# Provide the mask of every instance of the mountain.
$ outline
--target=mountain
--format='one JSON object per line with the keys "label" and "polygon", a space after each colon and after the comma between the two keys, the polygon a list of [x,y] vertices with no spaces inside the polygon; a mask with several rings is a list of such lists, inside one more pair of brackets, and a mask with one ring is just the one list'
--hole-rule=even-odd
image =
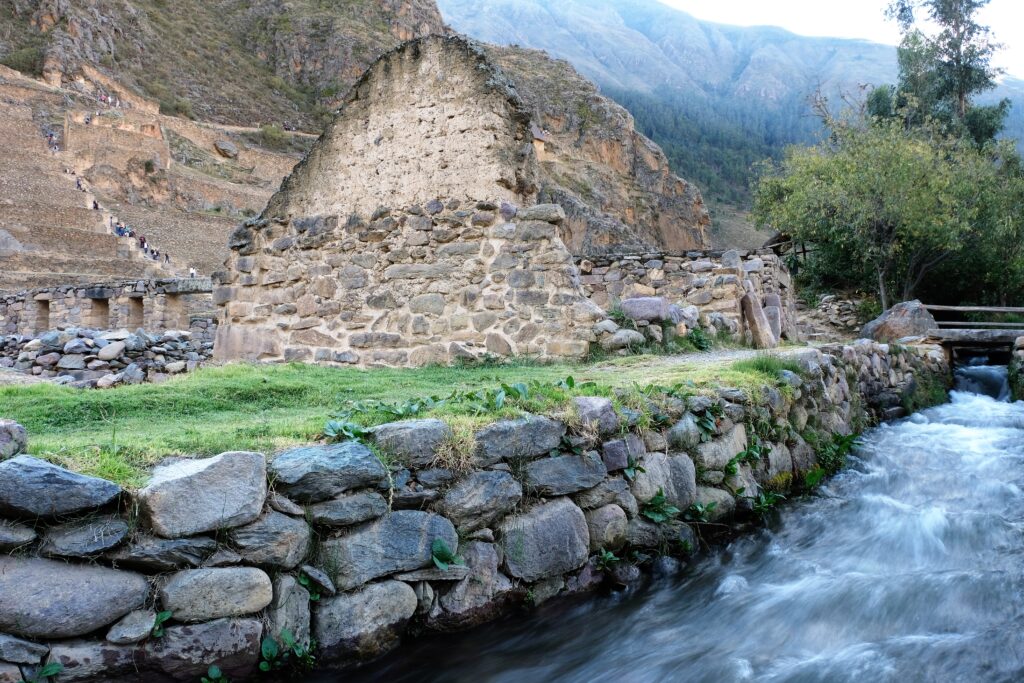
{"label": "mountain", "polygon": [[160,102],[161,112],[213,122],[243,125],[274,122],[304,129],[318,128],[328,117],[332,106],[379,55],[410,38],[448,31],[433,0],[187,0],[0,0],[0,61],[13,68],[40,76],[53,86],[78,78],[83,64],[94,66],[138,93]]}
{"label": "mountain", "polygon": [[[633,114],[639,130],[663,147],[677,173],[698,183],[712,203],[746,204],[752,165],[769,156],[778,156],[787,144],[813,142],[821,131],[808,100],[819,89],[835,103],[844,95],[857,97],[864,86],[893,83],[898,75],[895,48],[859,40],[805,37],[772,27],[735,27],[703,21],[653,0],[438,0],[444,19],[456,30],[498,45],[521,45],[542,50],[569,61]],[[1024,81],[1008,79],[986,99],[1008,97],[1016,103],[1007,128],[1007,135],[1024,139]]]}

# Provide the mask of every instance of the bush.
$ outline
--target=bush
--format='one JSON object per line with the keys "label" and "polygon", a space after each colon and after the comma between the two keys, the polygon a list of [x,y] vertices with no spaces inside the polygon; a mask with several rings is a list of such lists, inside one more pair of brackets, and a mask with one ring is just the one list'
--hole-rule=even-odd
{"label": "bush", "polygon": [[12,52],[2,59],[0,59],[0,63],[8,67],[28,75],[39,78],[42,74],[44,54],[42,49],[38,47],[26,47]]}
{"label": "bush", "polygon": [[281,149],[287,146],[288,142],[288,137],[283,129],[279,126],[275,124],[266,124],[260,127],[260,139],[263,146],[273,149]]}
{"label": "bush", "polygon": [[752,358],[736,361],[733,365],[734,370],[746,372],[756,372],[775,379],[781,378],[783,371],[790,371],[800,376],[802,369],[799,364],[794,360],[769,353],[760,353]]}

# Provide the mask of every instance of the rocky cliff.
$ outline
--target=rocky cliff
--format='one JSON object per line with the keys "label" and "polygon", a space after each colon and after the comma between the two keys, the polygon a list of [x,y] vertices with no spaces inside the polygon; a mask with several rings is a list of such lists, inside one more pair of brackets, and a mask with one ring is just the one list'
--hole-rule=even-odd
{"label": "rocky cliff", "polygon": [[310,127],[329,110],[336,95],[345,91],[381,53],[408,39],[447,30],[433,0],[362,0],[358,2],[326,3],[319,0],[257,0],[253,2],[182,0],[13,0],[0,8],[0,57],[37,72],[54,86],[80,77],[83,65],[92,65],[149,97],[159,100],[165,113],[176,113],[222,123],[285,122],[292,126]]}

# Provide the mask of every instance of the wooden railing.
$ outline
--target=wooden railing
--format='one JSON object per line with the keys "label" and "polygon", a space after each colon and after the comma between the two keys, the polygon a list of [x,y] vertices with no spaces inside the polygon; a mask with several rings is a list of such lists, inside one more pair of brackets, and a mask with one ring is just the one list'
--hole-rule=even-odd
{"label": "wooden railing", "polygon": [[[938,329],[932,331],[931,337],[950,343],[968,343],[975,342],[987,344],[999,344],[1012,343],[1018,336],[1024,336],[1024,322],[998,322],[963,320],[936,320]],[[1009,314],[1024,315],[1024,307],[957,306],[939,305],[925,305],[926,309],[933,313],[950,313],[959,314],[964,317],[968,314]]]}

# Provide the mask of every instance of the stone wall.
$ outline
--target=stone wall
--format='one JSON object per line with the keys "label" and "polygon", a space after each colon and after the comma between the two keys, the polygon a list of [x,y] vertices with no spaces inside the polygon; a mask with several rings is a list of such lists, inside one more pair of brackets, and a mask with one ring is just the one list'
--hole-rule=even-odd
{"label": "stone wall", "polygon": [[1011,400],[1017,401],[1024,400],[1024,337],[1020,337],[1015,342],[1011,359],[1008,370],[1008,377],[1011,393]]}
{"label": "stone wall", "polygon": [[401,210],[381,208],[370,215],[320,216],[250,220],[231,236],[228,271],[218,274],[214,302],[222,307],[214,355],[220,360],[295,360],[364,365],[426,365],[484,356],[580,357],[586,354],[593,336],[592,327],[604,314],[586,299],[570,254],[556,234],[564,214],[558,205],[539,205],[520,211],[507,202],[435,200]]}
{"label": "stone wall", "polygon": [[[777,384],[750,393],[727,387],[702,395],[650,394],[660,419],[654,422],[605,398],[577,395],[569,414],[526,415],[482,426],[453,458],[459,440],[440,419],[420,419],[377,426],[367,438],[386,460],[359,441],[292,448],[269,461],[260,453],[232,452],[201,460],[171,460],[157,468],[145,489],[127,492],[111,482],[74,474],[26,455],[0,463],[0,657],[0,680],[16,680],[44,661],[62,663],[61,681],[138,681],[195,680],[215,664],[236,682],[255,674],[263,636],[279,639],[285,629],[303,644],[313,637],[320,665],[344,665],[385,654],[406,634],[468,627],[493,619],[511,606],[592,590],[607,581],[624,585],[640,576],[631,551],[654,556],[664,571],[701,546],[693,522],[746,523],[758,492],[799,490],[808,472],[825,465],[813,448],[879,418],[901,414],[900,403],[913,403],[914,387],[949,381],[949,368],[939,347],[891,348],[863,340],[853,345],[793,351],[802,373],[783,372]],[[25,448],[25,432],[10,422],[0,424],[0,460]],[[659,523],[650,514],[658,496],[688,514]],[[171,613],[159,636],[153,632],[157,609]],[[624,558],[612,568],[597,559],[605,550]],[[459,559],[445,569],[434,565],[447,551]]]}
{"label": "stone wall", "polygon": [[737,335],[745,331],[740,301],[744,294],[746,280],[763,303],[771,295],[778,295],[784,313],[782,327],[789,340],[798,340],[795,293],[789,272],[779,257],[769,250],[746,252],[733,250],[725,252],[704,251],[675,255],[661,253],[631,254],[589,259],[577,259],[584,290],[592,301],[608,311],[627,299],[654,296],[663,298],[671,304],[696,307],[701,327]]}
{"label": "stone wall", "polygon": [[81,328],[69,328],[62,330],[52,330],[33,338],[17,336],[0,336],[0,366],[44,378],[59,378],[65,383],[82,388],[109,388],[124,384],[137,384],[145,381],[160,382],[171,375],[194,371],[212,355],[212,340],[207,338],[206,329],[197,328],[202,334],[193,335],[190,331],[173,330],[152,334],[139,330],[132,332],[125,329],[106,332]]}
{"label": "stone wall", "polygon": [[155,332],[170,330],[192,331],[198,340],[212,340],[215,329],[213,322],[212,285],[209,278],[172,278],[155,280],[139,280],[81,285],[68,285],[31,290],[0,297],[0,335],[18,335],[22,337],[34,337],[53,329],[86,328],[103,330],[143,328]]}

